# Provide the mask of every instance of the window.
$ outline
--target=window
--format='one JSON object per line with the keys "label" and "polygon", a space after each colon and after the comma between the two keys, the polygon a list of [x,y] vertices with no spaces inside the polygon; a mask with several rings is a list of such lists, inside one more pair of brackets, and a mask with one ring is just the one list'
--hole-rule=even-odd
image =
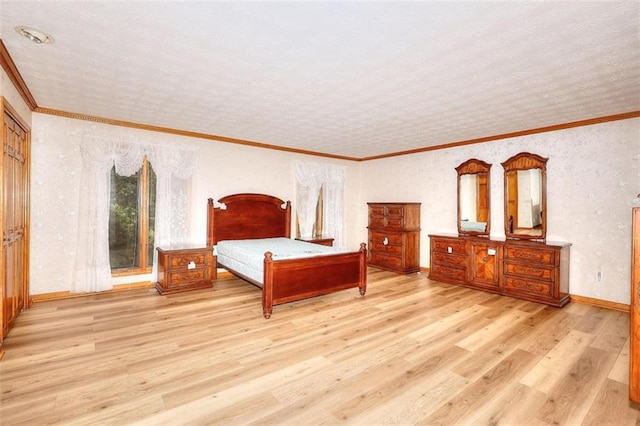
{"label": "window", "polygon": [[[316,203],[314,220],[313,225],[312,232],[311,236],[314,238],[318,237],[319,238],[323,236],[323,186],[321,186],[318,195]],[[296,211],[296,238],[301,238],[300,221],[299,215]]]}
{"label": "window", "polygon": [[335,247],[345,247],[344,229],[345,213],[344,200],[346,173],[346,168],[327,164],[296,162],[293,163],[296,182],[296,216],[297,224],[296,234],[304,238],[320,237],[327,238],[333,238]]}
{"label": "window", "polygon": [[109,244],[110,265],[113,275],[121,275],[151,272],[153,261],[156,195],[156,176],[149,162],[145,159],[141,168],[134,176],[121,176],[115,173],[115,167],[111,168],[110,187]]}

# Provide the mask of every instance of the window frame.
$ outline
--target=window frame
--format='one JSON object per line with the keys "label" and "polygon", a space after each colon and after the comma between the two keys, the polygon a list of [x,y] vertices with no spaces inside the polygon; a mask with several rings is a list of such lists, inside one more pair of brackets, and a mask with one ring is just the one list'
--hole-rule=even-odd
{"label": "window frame", "polygon": [[122,268],[114,269],[110,266],[112,277],[116,277],[147,274],[152,273],[153,265],[148,266],[148,239],[149,215],[150,211],[149,206],[149,197],[150,199],[149,188],[150,184],[149,179],[149,172],[150,164],[146,156],[145,156],[141,167],[139,171],[138,194],[138,205],[137,205],[139,217],[138,236],[137,240],[138,242],[136,249],[139,254],[139,264],[134,267]]}

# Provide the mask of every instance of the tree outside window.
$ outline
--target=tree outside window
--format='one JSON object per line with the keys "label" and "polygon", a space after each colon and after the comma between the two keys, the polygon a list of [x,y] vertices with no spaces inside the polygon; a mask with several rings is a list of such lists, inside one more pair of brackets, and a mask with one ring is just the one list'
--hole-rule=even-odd
{"label": "tree outside window", "polygon": [[145,159],[141,168],[136,174],[129,176],[121,176],[115,173],[115,167],[111,168],[110,189],[109,248],[111,270],[114,275],[121,275],[151,272],[154,246],[156,176],[149,162]]}

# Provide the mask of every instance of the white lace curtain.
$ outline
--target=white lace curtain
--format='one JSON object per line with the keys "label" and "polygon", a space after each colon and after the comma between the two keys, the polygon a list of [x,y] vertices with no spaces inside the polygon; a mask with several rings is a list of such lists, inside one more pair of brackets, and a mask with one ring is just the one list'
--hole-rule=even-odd
{"label": "white lace curtain", "polygon": [[300,228],[301,237],[307,238],[312,236],[315,219],[317,202],[321,187],[323,189],[323,231],[324,235],[334,238],[334,247],[345,247],[344,214],[344,197],[346,177],[346,168],[327,164],[299,162],[295,161],[294,166],[297,185],[296,196],[296,211]]}
{"label": "white lace curtain", "polygon": [[[155,172],[157,180],[154,241],[154,248],[160,245],[170,245],[184,242],[187,237],[189,184],[196,165],[196,153],[194,149],[174,146],[166,146],[135,141],[85,135],[80,148],[83,162],[80,193],[79,220],[77,254],[71,288],[71,292],[94,292],[108,290],[113,288],[109,258],[109,217],[110,195],[110,172],[114,164],[116,173],[123,176],[131,176],[139,170],[146,155]],[[154,249],[153,277],[157,270],[157,255]]]}

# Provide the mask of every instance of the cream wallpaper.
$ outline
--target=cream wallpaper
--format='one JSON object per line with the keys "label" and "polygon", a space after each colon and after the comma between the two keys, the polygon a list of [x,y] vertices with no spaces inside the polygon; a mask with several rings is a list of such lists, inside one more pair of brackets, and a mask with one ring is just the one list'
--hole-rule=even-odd
{"label": "cream wallpaper", "polygon": [[[630,244],[631,202],[640,191],[640,119],[632,119],[453,148],[367,162],[363,162],[361,173],[363,203],[370,201],[399,201],[422,202],[421,266],[429,267],[429,234],[456,233],[457,183],[456,166],[472,157],[491,163],[491,237],[504,238],[503,187],[503,171],[500,163],[517,153],[527,151],[550,158],[547,164],[548,223],[547,241],[571,241],[570,293],[587,297],[628,304],[630,299]],[[366,228],[366,211],[358,219],[358,229]],[[600,269],[604,278],[601,284],[595,284],[595,274]]]}
{"label": "cream wallpaper", "polygon": [[32,113],[31,111],[18,92],[3,68],[0,67],[0,95],[4,97],[9,104],[14,108],[25,122],[30,125],[31,121]]}
{"label": "cream wallpaper", "polygon": [[[215,200],[229,194],[243,192],[255,192],[271,194],[286,200],[295,200],[295,184],[293,172],[293,160],[318,162],[318,158],[303,155],[144,131],[34,113],[32,138],[31,287],[32,294],[38,294],[69,291],[77,243],[78,212],[81,163],[79,147],[85,134],[161,143],[188,144],[198,149],[198,167],[192,179],[190,242],[204,244],[206,236],[206,204],[209,197]],[[326,159],[325,161],[348,166],[347,187],[347,212],[357,210],[357,163]],[[114,284],[151,280],[150,275],[115,278]]]}
{"label": "cream wallpaper", "polygon": [[[504,140],[359,163],[325,159],[271,150],[129,129],[34,113],[32,143],[32,192],[31,289],[33,294],[69,291],[77,238],[77,213],[80,163],[79,146],[84,133],[137,138],[141,140],[195,145],[199,151],[199,161],[192,188],[191,242],[204,243],[207,200],[238,192],[264,192],[290,200],[295,200],[295,186],[292,168],[293,161],[325,161],[347,166],[347,243],[352,248],[367,239],[367,201],[422,201],[421,267],[429,267],[429,233],[456,233],[456,166],[472,157],[491,163],[491,235],[503,238],[503,175],[500,163],[518,152],[527,151],[548,157],[548,239],[572,242],[570,293],[578,295],[629,304],[630,215],[631,201],[640,191],[640,118]],[[115,284],[148,280],[148,276],[119,278]],[[603,284],[595,284],[595,275],[598,270],[603,273]]]}

